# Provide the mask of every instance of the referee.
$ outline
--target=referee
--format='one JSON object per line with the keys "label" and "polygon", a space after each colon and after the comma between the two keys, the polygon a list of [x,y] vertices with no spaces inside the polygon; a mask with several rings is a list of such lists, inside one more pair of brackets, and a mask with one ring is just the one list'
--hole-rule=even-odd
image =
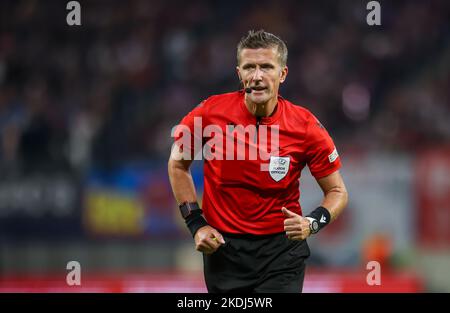
{"label": "referee", "polygon": [[[250,31],[241,40],[237,47],[237,73],[243,89],[238,91],[209,97],[184,117],[175,130],[175,141],[168,165],[170,182],[181,213],[195,241],[196,250],[203,253],[205,283],[209,292],[302,292],[306,261],[310,254],[306,238],[319,231],[338,217],[347,204],[348,194],[339,171],[341,164],[337,150],[327,131],[310,111],[283,98],[278,93],[280,84],[285,81],[288,73],[286,44],[273,34],[260,30]],[[305,216],[299,203],[301,171],[306,165],[323,191],[324,196],[319,206]],[[201,209],[198,204],[194,184],[189,170],[193,157],[198,154],[195,147],[199,141],[204,158],[204,192]],[[180,133],[187,129],[193,135],[188,145]],[[260,153],[252,159],[252,149],[257,149]],[[244,136],[238,136],[241,129],[245,130]]]}

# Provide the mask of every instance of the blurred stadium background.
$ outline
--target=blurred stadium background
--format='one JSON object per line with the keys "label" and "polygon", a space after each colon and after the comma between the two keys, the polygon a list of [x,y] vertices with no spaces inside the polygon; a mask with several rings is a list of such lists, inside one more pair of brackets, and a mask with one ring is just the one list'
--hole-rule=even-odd
{"label": "blurred stadium background", "polygon": [[[450,38],[449,1],[381,1],[382,26],[367,26],[367,1],[81,1],[81,26],[66,25],[66,1],[2,0],[0,8],[0,291],[197,292],[205,291],[201,269],[201,256],[197,253],[180,217],[168,183],[166,164],[171,144],[170,131],[186,113],[207,96],[238,89],[235,71],[235,45],[249,29],[263,29],[280,35],[287,42],[289,50],[289,77],[280,90],[283,96],[313,111],[334,137],[344,164],[342,172],[350,192],[350,205],[341,218],[326,231],[309,240],[313,252],[305,281],[305,292],[393,291],[412,292],[450,292]],[[322,195],[307,171],[302,176],[302,206],[306,212],[315,207]],[[369,287],[366,283],[366,265],[372,259],[381,263],[382,286]],[[81,264],[81,287],[66,286],[66,264],[73,259]],[[196,162],[193,173],[201,196],[202,184],[202,163]]]}

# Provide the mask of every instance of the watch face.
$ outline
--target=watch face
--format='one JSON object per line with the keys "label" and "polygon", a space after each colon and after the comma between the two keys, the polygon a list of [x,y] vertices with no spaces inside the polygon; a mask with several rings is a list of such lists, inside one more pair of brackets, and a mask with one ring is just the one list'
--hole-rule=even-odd
{"label": "watch face", "polygon": [[183,204],[179,206],[181,207],[179,207],[183,218],[185,218],[185,219],[190,215],[191,211],[189,205],[186,203]]}
{"label": "watch face", "polygon": [[319,225],[317,221],[315,220],[314,219],[311,223],[311,229],[313,233],[314,231],[314,233],[318,231],[319,229]]}
{"label": "watch face", "polygon": [[179,207],[180,210],[183,218],[185,219],[190,216],[193,212],[195,212],[199,211],[201,215],[202,212],[197,203],[189,203],[187,202],[182,204]]}

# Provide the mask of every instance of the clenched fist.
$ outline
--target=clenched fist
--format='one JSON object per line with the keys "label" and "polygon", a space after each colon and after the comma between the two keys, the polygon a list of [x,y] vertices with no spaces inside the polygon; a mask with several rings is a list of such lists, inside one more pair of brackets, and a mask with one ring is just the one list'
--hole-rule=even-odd
{"label": "clenched fist", "polygon": [[215,252],[221,245],[225,243],[223,236],[215,229],[208,225],[200,228],[195,234],[194,238],[195,242],[196,250],[202,252],[206,254],[211,254]]}

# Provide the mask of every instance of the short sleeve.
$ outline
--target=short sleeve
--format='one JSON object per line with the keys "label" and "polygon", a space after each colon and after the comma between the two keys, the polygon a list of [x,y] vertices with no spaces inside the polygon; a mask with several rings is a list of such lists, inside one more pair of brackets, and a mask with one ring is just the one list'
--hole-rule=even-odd
{"label": "short sleeve", "polygon": [[327,176],[338,170],[341,166],[340,158],[334,143],[327,131],[314,115],[311,114],[308,121],[305,142],[307,147],[306,154],[306,161],[312,175],[317,179]]}
{"label": "short sleeve", "polygon": [[204,100],[185,116],[178,125],[176,125],[173,129],[172,137],[174,137],[175,144],[177,144],[181,149],[184,155],[189,155],[192,160],[194,157],[194,151],[201,154],[202,142],[202,135],[204,126],[205,108],[205,102],[208,100]]}

